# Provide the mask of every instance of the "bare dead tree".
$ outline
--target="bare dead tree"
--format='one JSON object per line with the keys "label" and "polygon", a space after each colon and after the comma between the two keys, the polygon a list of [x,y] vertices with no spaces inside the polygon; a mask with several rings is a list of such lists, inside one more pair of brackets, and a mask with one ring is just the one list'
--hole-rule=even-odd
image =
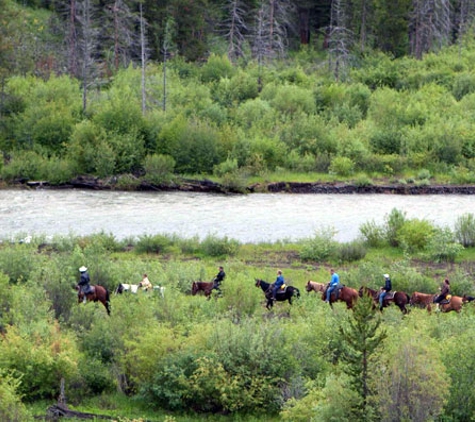
{"label": "bare dead tree", "polygon": [[451,28],[450,9],[450,0],[413,0],[413,7],[410,18],[410,27],[409,27],[411,55],[420,60],[424,53],[435,50],[448,43]]}
{"label": "bare dead tree", "polygon": [[166,73],[167,65],[167,58],[171,51],[174,46],[173,41],[175,30],[175,22],[173,18],[169,17],[166,22],[165,26],[163,42],[163,111],[166,111],[167,93],[167,77]]}
{"label": "bare dead tree", "polygon": [[244,46],[248,29],[246,22],[246,18],[248,14],[245,4],[240,0],[228,0],[227,5],[227,17],[222,22],[219,32],[223,34],[228,44],[228,50],[227,54],[229,59],[232,61],[244,56]]}
{"label": "bare dead tree", "polygon": [[286,52],[288,29],[290,26],[291,19],[290,15],[295,12],[295,8],[288,0],[267,0],[261,2],[260,7],[257,12],[254,27],[252,31],[252,49],[254,56],[262,63],[263,59],[270,60],[279,57],[284,57]]}
{"label": "bare dead tree", "polygon": [[83,112],[85,112],[87,108],[87,94],[89,86],[93,83],[97,73],[96,70],[96,64],[94,59],[97,47],[97,28],[94,27],[94,7],[91,0],[83,0],[77,4],[76,2],[78,11],[77,19],[79,23],[81,32],[79,39],[79,43],[81,54],[81,75],[83,95]]}
{"label": "bare dead tree", "polygon": [[472,0],[460,0],[459,5],[458,3],[459,9],[458,15],[455,18],[455,24],[457,31],[457,40],[459,47],[459,56],[461,56],[462,43],[470,27],[473,27],[475,24],[475,2]]}
{"label": "bare dead tree", "polygon": [[139,3],[140,21],[140,34],[141,56],[141,68],[142,72],[141,72],[142,110],[142,114],[145,114],[146,110],[146,65],[147,55],[146,32],[146,24],[145,20],[143,16],[143,9],[142,2]]}
{"label": "bare dead tree", "polygon": [[118,70],[120,66],[127,67],[132,60],[133,51],[136,51],[139,44],[138,38],[134,29],[137,21],[137,18],[124,0],[116,0],[105,10],[106,24],[106,30],[110,28],[111,36],[113,40],[113,61],[115,69]]}
{"label": "bare dead tree", "polygon": [[68,67],[69,69],[69,74],[75,77],[79,76],[78,54],[79,54],[78,40],[77,27],[77,19],[76,0],[70,0],[69,5],[69,31],[68,35],[69,55],[68,53],[69,63]]}
{"label": "bare dead tree", "polygon": [[350,59],[350,53],[353,42],[354,34],[348,29],[345,0],[332,0],[331,9],[331,16],[330,25],[328,29],[329,36],[328,61],[330,70],[334,75],[337,81],[341,79],[345,76]]}

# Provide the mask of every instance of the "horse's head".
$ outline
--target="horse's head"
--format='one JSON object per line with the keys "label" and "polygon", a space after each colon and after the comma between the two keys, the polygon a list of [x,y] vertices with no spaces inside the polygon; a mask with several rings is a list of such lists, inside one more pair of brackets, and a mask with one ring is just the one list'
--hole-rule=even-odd
{"label": "horse's head", "polygon": [[475,300],[475,297],[464,294],[462,298],[462,302],[465,303],[470,302]]}
{"label": "horse's head", "polygon": [[259,279],[255,279],[255,285],[256,287],[260,287],[261,281],[263,281]]}
{"label": "horse's head", "polygon": [[306,285],[306,287],[305,287],[307,292],[311,292],[313,289],[312,284],[311,286],[311,281],[309,280]]}
{"label": "horse's head", "polygon": [[193,296],[196,295],[199,289],[198,283],[194,281],[192,285],[192,294]]}

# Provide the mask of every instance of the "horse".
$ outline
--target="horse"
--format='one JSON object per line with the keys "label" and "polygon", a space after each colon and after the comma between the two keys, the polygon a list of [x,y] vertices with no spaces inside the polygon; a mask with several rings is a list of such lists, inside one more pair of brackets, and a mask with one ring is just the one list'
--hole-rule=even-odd
{"label": "horse", "polygon": [[[300,292],[298,288],[292,286],[288,286],[283,289],[279,289],[276,295],[276,301],[288,301],[291,306],[292,303],[292,297],[300,298]],[[272,288],[271,289],[272,284],[266,282],[266,281],[259,279],[255,279],[255,286],[261,288],[264,293],[267,300],[266,307],[269,311],[273,307]]]}
{"label": "horse", "polygon": [[121,294],[125,292],[128,292],[136,294],[141,286],[139,285],[141,284],[132,284],[120,283],[113,293],[120,294]]}
{"label": "horse", "polygon": [[321,292],[322,292],[322,294],[325,289],[325,285],[324,283],[320,283],[309,280],[306,285],[306,287],[305,287],[307,292],[315,291],[316,293]]}
{"label": "horse", "polygon": [[[331,293],[330,300],[330,305],[333,309],[333,303],[339,301],[345,302],[348,309],[352,309],[357,300],[359,296],[358,291],[352,288],[346,286],[338,287],[338,297],[336,297],[336,289]],[[326,293],[329,287],[329,284],[327,284],[322,294],[322,300],[325,301],[326,299]]]}
{"label": "horse", "polygon": [[[403,314],[407,314],[409,312],[406,306],[410,301],[410,296],[404,292],[400,291],[396,291],[390,292],[385,296],[383,303],[383,308],[389,306],[393,302],[400,309]],[[366,294],[372,297],[376,305],[380,306],[379,305],[379,296],[381,292],[372,289],[365,286],[362,286],[359,290],[359,296],[361,297]]]}
{"label": "horse", "polygon": [[[461,312],[463,304],[469,301],[467,296],[464,295],[464,297],[456,296],[451,295],[449,299],[443,301],[439,305],[439,310],[444,313],[452,311],[459,313]],[[411,306],[417,306],[421,307],[426,308],[428,312],[431,312],[434,300],[439,294],[427,294],[418,292],[414,292],[411,297],[410,302]]]}
{"label": "horse", "polygon": [[192,286],[192,295],[195,296],[198,292],[203,292],[205,296],[209,301],[211,298],[211,294],[213,290],[214,284],[214,282],[209,282],[193,281]]}
{"label": "horse", "polygon": [[[89,291],[86,295],[87,302],[93,301],[94,302],[98,302],[98,301],[102,303],[106,309],[108,315],[110,315],[110,302],[109,291],[105,287],[98,285],[91,285]],[[78,303],[83,302],[84,298],[84,294],[82,291],[81,286],[76,285],[75,289],[77,290],[78,294]]]}

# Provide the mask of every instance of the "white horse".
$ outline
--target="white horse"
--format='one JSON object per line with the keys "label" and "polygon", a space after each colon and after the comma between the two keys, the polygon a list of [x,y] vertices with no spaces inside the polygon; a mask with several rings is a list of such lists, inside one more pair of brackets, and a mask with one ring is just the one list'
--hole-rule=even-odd
{"label": "white horse", "polygon": [[125,292],[128,292],[136,294],[137,293],[140,286],[139,284],[132,284],[120,283],[116,289],[115,289],[114,293],[117,294],[117,293],[121,294]]}
{"label": "white horse", "polygon": [[[137,284],[132,284],[120,283],[113,293],[117,294],[121,294],[125,292],[129,292],[134,294],[138,293],[139,289],[142,288],[141,283]],[[153,286],[153,290],[151,291],[157,291],[159,295],[163,298],[165,289],[163,286]],[[149,290],[144,288],[144,290],[148,291]]]}

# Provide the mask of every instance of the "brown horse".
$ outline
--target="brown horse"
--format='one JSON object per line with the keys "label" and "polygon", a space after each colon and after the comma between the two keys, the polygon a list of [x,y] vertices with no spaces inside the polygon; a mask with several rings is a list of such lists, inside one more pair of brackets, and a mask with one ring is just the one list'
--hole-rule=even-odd
{"label": "brown horse", "polygon": [[[396,291],[392,292],[389,292],[384,299],[383,304],[383,308],[388,306],[392,303],[399,307],[399,308],[403,314],[407,314],[409,312],[405,305],[409,305],[410,299],[409,295],[404,292],[400,291]],[[379,306],[379,299],[380,291],[374,290],[363,285],[359,290],[359,296],[361,297],[366,294],[372,297],[376,306]]]}
{"label": "brown horse", "polygon": [[[91,285],[89,291],[86,295],[86,299],[89,303],[91,301],[95,302],[99,302],[98,301],[102,303],[106,309],[108,315],[110,315],[110,302],[109,291],[105,287],[98,285]],[[78,303],[83,302],[84,298],[84,294],[81,289],[79,285],[76,285],[75,289],[77,290],[78,294]]]}
{"label": "brown horse", "polygon": [[[333,309],[333,303],[339,301],[345,302],[348,309],[352,309],[357,300],[359,296],[358,291],[352,288],[345,286],[338,288],[338,296],[336,299],[336,289],[331,294],[330,301],[330,305]],[[326,293],[329,287],[329,283],[325,286],[325,290],[322,294],[322,300],[325,301],[326,299]]]}
{"label": "brown horse", "polygon": [[207,296],[208,300],[211,299],[211,294],[213,290],[214,282],[209,282],[193,281],[192,286],[192,295],[195,296],[198,292],[203,292],[206,298]]}
{"label": "brown horse", "polygon": [[305,287],[307,292],[315,291],[316,293],[321,292],[323,293],[325,289],[325,285],[324,283],[320,283],[309,280],[306,285],[306,287]]}
{"label": "brown horse", "polygon": [[[427,294],[418,292],[414,292],[411,297],[410,302],[411,306],[418,306],[426,309],[431,312],[433,306],[437,306],[433,301],[439,294]],[[468,301],[467,296],[461,297],[452,295],[448,301],[444,301],[439,304],[439,310],[444,313],[452,311],[459,313],[461,312],[463,304]]]}

